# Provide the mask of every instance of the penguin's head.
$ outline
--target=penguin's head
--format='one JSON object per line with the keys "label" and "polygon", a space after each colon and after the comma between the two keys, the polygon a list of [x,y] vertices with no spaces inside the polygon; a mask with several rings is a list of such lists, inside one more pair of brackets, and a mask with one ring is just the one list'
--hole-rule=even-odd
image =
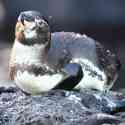
{"label": "penguin's head", "polygon": [[23,43],[24,44],[30,44],[28,45],[37,44],[45,44],[50,41],[50,29],[48,24],[46,20],[39,12],[35,11],[23,11],[25,12],[21,12],[18,18],[15,30],[15,36],[18,41]]}

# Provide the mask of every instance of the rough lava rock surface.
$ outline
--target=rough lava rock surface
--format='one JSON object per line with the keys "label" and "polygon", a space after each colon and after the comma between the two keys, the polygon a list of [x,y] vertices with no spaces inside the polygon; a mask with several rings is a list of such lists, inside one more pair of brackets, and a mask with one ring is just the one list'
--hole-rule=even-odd
{"label": "rough lava rock surface", "polygon": [[[74,91],[57,90],[53,90],[49,92],[42,95],[31,96],[24,93],[19,89],[14,86],[4,87],[0,86],[0,125],[104,125],[102,124],[109,125],[121,125],[125,124],[125,115],[124,111],[120,112],[117,111],[111,114],[111,112],[108,112],[110,106],[108,101],[106,100],[119,100],[124,101],[124,95],[120,93],[115,92],[111,92],[106,95],[103,94],[96,91],[85,90],[80,92]],[[114,109],[111,111],[115,111]]]}

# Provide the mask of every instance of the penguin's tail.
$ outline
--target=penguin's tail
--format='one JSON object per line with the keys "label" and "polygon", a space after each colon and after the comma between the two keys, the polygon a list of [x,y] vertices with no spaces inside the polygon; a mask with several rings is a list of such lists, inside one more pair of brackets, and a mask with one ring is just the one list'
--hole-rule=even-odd
{"label": "penguin's tail", "polygon": [[118,124],[122,122],[122,120],[117,118],[118,117],[107,114],[103,113],[102,113],[98,113],[93,115],[85,122],[85,125],[87,124],[90,125],[96,125],[109,124]]}
{"label": "penguin's tail", "polygon": [[113,105],[107,105],[108,110],[109,108],[110,114],[114,114],[120,112],[125,112],[125,99],[123,100],[113,100],[113,104],[112,102]]}

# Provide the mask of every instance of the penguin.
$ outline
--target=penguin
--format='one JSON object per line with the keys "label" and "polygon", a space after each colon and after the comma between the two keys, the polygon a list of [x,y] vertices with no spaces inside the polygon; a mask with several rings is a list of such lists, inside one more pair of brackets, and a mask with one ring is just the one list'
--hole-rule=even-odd
{"label": "penguin", "polygon": [[[63,89],[70,90],[80,81],[83,76],[83,74],[82,69],[80,65],[76,63],[69,63],[67,64],[63,67],[59,69],[55,69],[53,68],[48,64],[46,59],[49,47],[50,37],[49,27],[47,23],[42,19],[43,17],[38,12],[32,11],[27,11],[29,12],[25,12],[21,13],[18,19],[15,30],[15,40],[12,49],[10,57],[9,66],[9,75],[10,79],[15,81],[16,85],[24,92],[27,94],[39,94],[45,92],[46,92],[52,89]],[[68,86],[67,82],[69,82]]]}
{"label": "penguin", "polygon": [[109,90],[112,86],[117,78],[120,65],[119,61],[116,56],[106,49],[98,42],[89,37],[84,34],[83,35],[78,33],[70,32],[57,32],[51,33],[49,25],[44,16],[40,12],[34,11],[25,11],[20,13],[16,24],[15,33],[15,38],[11,53],[9,64],[9,76],[11,80],[14,80],[18,87],[25,91],[29,93],[39,93],[47,91],[56,88],[60,89],[60,88],[64,89],[68,88],[72,89],[82,89],[86,88],[95,89],[101,91]]}

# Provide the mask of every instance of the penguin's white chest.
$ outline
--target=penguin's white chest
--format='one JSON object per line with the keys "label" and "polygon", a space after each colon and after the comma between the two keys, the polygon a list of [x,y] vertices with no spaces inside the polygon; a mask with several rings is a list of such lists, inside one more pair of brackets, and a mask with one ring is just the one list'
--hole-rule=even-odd
{"label": "penguin's white chest", "polygon": [[14,49],[16,54],[15,55],[15,63],[18,64],[30,64],[28,65],[32,64],[36,64],[36,65],[41,63],[42,61],[42,55],[43,57],[42,53],[44,52],[45,48],[45,46],[41,44],[42,45],[36,44],[35,44],[32,46],[24,45],[19,42],[15,42]]}
{"label": "penguin's white chest", "polygon": [[[18,69],[14,79],[18,87],[22,89],[24,91],[28,93],[30,93],[35,94],[40,93],[51,90],[53,88],[63,79],[63,75],[59,73],[56,73],[51,75],[48,73],[47,73],[44,75],[40,75],[40,74],[37,76],[34,74],[26,70],[23,72],[22,72],[19,70]],[[44,59],[44,55],[41,54],[43,54],[45,50],[45,47],[46,46],[37,44],[32,46],[27,46],[22,44],[18,42],[16,42],[14,46],[15,52],[16,52],[15,59],[15,63],[19,65],[25,65],[25,64],[29,66],[32,65],[36,65],[34,66],[38,67],[42,65],[43,65],[42,62]]]}

